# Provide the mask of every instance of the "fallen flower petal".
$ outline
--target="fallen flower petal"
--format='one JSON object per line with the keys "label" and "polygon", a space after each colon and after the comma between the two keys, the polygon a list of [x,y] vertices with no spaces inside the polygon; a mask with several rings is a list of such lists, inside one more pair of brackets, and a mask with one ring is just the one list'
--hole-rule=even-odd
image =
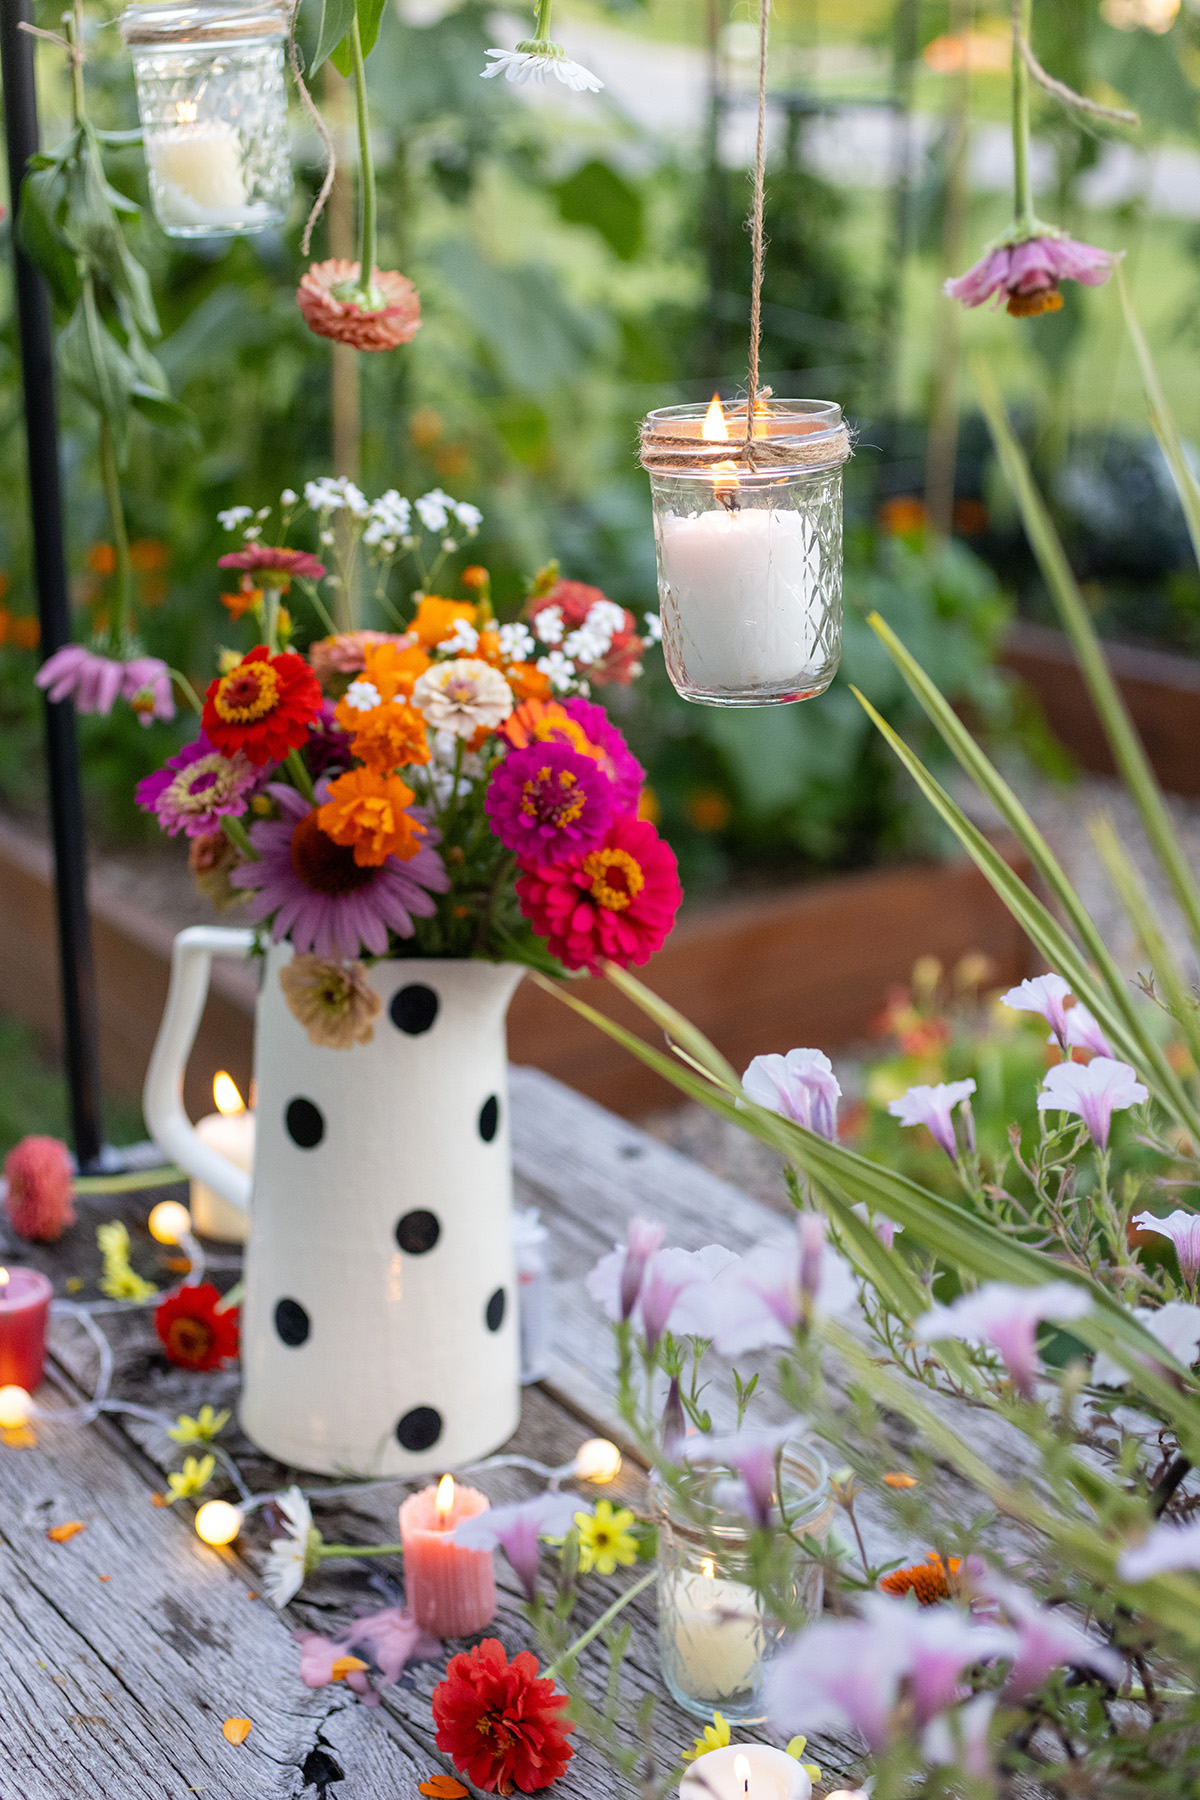
{"label": "fallen flower petal", "polygon": [[252,1728],[252,1721],[245,1718],[231,1718],[225,1720],[222,1726],[222,1733],[228,1742],[234,1745],[239,1745],[245,1741]]}
{"label": "fallen flower petal", "polygon": [[361,1658],[351,1655],[343,1655],[336,1658],[330,1665],[330,1679],[335,1682],[340,1681],[353,1672],[358,1671],[365,1671],[369,1668],[369,1664]]}
{"label": "fallen flower petal", "polygon": [[445,1776],[434,1776],[418,1784],[418,1792],[429,1800],[460,1800],[470,1792],[462,1783],[451,1777]]}
{"label": "fallen flower petal", "polygon": [[907,1489],[918,1485],[915,1477],[902,1472],[888,1472],[883,1476],[884,1484],[894,1489]]}
{"label": "fallen flower petal", "polygon": [[87,1528],[84,1521],[73,1520],[48,1528],[46,1535],[49,1540],[58,1543],[66,1543]]}

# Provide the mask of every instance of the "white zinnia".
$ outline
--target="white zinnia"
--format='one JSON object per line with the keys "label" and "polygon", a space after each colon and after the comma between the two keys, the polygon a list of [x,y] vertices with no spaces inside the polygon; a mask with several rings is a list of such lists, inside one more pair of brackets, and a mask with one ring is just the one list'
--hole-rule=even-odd
{"label": "white zinnia", "polygon": [[560,47],[556,45],[540,51],[488,49],[486,55],[493,60],[491,66],[480,73],[486,80],[503,73],[507,82],[522,84],[532,80],[543,85],[547,72],[553,72],[559,81],[575,92],[598,92],[604,87],[603,81],[578,63],[566,57]]}
{"label": "white zinnia", "polygon": [[319,1544],[319,1535],[313,1531],[311,1511],[299,1488],[294,1486],[278,1497],[277,1504],[284,1517],[286,1537],[271,1541],[264,1576],[264,1584],[268,1596],[277,1607],[283,1608],[298,1592],[308,1571],[310,1545],[315,1538]]}
{"label": "white zinnia", "polygon": [[513,710],[513,696],[507,682],[499,672],[480,659],[462,658],[455,661],[441,663],[422,674],[414,685],[412,701],[423,713],[433,730],[449,730],[459,737],[469,739],[480,729],[494,730]]}

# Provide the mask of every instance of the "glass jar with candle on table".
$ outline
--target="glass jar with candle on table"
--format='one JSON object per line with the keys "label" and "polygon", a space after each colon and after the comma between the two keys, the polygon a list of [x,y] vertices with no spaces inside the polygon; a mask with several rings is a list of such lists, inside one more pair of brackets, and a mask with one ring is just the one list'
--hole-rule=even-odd
{"label": "glass jar with candle on table", "polygon": [[[762,1687],[764,1664],[783,1640],[788,1624],[820,1615],[824,1583],[820,1567],[806,1561],[799,1549],[787,1585],[788,1622],[775,1616],[763,1595],[756,1590],[749,1565],[751,1526],[747,1518],[720,1503],[720,1484],[730,1478],[724,1471],[694,1471],[679,1493],[657,1482],[655,1496],[658,1531],[658,1597],[660,1661],[664,1680],[674,1699],[693,1715],[708,1719],[715,1709],[732,1721],[757,1722],[764,1718]],[[790,1446],[782,1460],[784,1505],[795,1535],[825,1542],[835,1514],[824,1459],[810,1446]]]}
{"label": "glass jar with candle on table", "polygon": [[121,17],[123,39],[132,52],[153,210],[167,235],[187,238],[260,231],[285,221],[292,191],[284,65],[289,9],[279,0],[239,5],[225,0],[136,0]]}
{"label": "glass jar with candle on table", "polygon": [[842,602],[842,465],[849,454],[849,438],[838,406],[832,402],[759,399],[747,439],[745,403],[725,411],[716,395],[711,404],[670,407],[652,412],[642,426],[641,461],[651,477],[663,646],[668,675],[678,692],[688,700],[720,706],[756,706],[790,703],[814,697],[829,687],[840,661]]}

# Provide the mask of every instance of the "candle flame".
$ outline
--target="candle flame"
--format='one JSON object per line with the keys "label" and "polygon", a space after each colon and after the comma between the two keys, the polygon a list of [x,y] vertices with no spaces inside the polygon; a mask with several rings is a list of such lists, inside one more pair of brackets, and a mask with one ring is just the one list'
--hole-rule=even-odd
{"label": "candle flame", "polygon": [[228,1073],[222,1070],[217,1072],[213,1080],[213,1092],[214,1102],[219,1112],[224,1115],[231,1115],[244,1112],[245,1106],[236,1084]]}
{"label": "candle flame", "polygon": [[749,1794],[750,1774],[750,1765],[748,1759],[743,1754],[737,1754],[734,1764],[735,1778],[741,1786],[744,1794]]}
{"label": "candle flame", "polygon": [[455,1501],[455,1488],[452,1475],[448,1474],[441,1478],[438,1486],[435,1503],[439,1524],[444,1527],[453,1509]]}
{"label": "candle flame", "polygon": [[181,101],[176,103],[176,112],[177,120],[182,123],[194,122],[198,114],[198,107],[195,102]]}
{"label": "candle flame", "polygon": [[[715,392],[705,417],[701,435],[705,441],[729,441],[729,433],[719,396]],[[723,460],[712,465],[711,471],[717,488],[737,487],[738,483],[735,462]],[[716,480],[718,476],[722,477],[721,481]]]}
{"label": "candle flame", "polygon": [[7,1286],[9,1282],[9,1273],[7,1268],[0,1267],[0,1287]]}
{"label": "candle flame", "polygon": [[701,1560],[701,1571],[704,1577],[712,1580],[715,1576],[715,1561],[710,1558],[705,1558]]}

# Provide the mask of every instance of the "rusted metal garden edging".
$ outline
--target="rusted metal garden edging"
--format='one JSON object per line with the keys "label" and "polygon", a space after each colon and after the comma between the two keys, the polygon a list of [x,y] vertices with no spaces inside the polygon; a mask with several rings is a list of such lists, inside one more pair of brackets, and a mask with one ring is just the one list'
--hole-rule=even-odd
{"label": "rusted metal garden edging", "polygon": [[[720,903],[689,913],[643,973],[650,986],[688,1015],[740,1069],[756,1054],[806,1044],[836,1050],[864,1037],[891,987],[907,981],[916,957],[933,953],[949,966],[970,950],[990,957],[996,983],[1012,984],[1031,971],[1031,948],[973,864],[956,862],[892,867],[827,879],[748,900]],[[184,923],[141,908],[97,874],[91,883],[103,1080],[116,1093],[138,1096],[165,1000],[173,935]],[[49,851],[28,833],[0,819],[0,1010],[28,1022],[48,1046],[57,1050],[59,1028]],[[630,1119],[678,1101],[674,1090],[650,1075],[603,1035],[529,982],[519,987],[510,1012],[509,1045],[512,1061],[542,1068],[569,1086]],[[201,1031],[192,1057],[185,1098],[192,1116],[210,1110],[212,1072],[226,1067],[245,1093],[252,1061],[253,971],[218,961]],[[607,984],[587,982],[591,1003],[636,1026],[641,1020]],[[1023,875],[1029,872],[1014,845],[1005,852]]]}

